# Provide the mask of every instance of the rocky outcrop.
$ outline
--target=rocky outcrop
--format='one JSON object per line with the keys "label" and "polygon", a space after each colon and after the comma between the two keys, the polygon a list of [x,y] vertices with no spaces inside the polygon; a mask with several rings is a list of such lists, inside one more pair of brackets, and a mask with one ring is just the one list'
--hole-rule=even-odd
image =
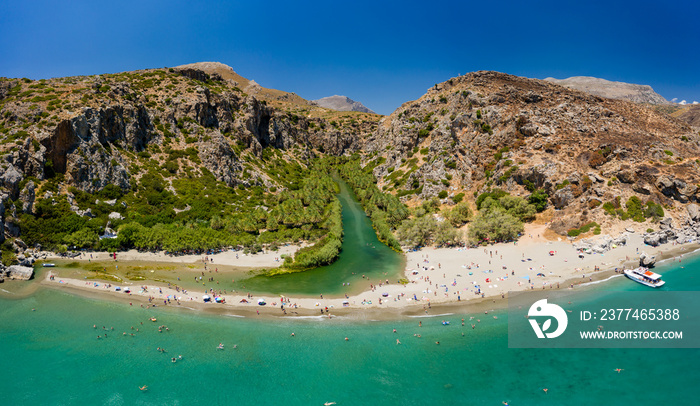
{"label": "rocky outcrop", "polygon": [[686,207],[690,220],[695,223],[700,222],[700,207],[696,204],[690,204],[686,206]]}
{"label": "rocky outcrop", "polygon": [[640,266],[648,268],[654,267],[656,261],[656,257],[648,255],[646,252],[642,252],[640,256],[639,261]]}
{"label": "rocky outcrop", "polygon": [[46,162],[51,171],[66,174],[66,180],[80,189],[90,192],[98,191],[110,184],[119,186],[123,191],[130,188],[130,175],[125,167],[121,153],[112,148],[112,145],[121,145],[136,151],[141,150],[152,138],[152,128],[148,114],[144,107],[120,106],[101,109],[84,108],[81,114],[70,119],[61,121],[52,134],[44,135],[39,141],[46,149]]}
{"label": "rocky outcrop", "polygon": [[682,203],[686,203],[690,201],[697,201],[697,187],[693,185],[688,186],[688,184],[684,181],[667,175],[663,175],[658,178],[655,185],[660,192],[666,196],[678,201]]}
{"label": "rocky outcrop", "polygon": [[17,265],[13,265],[6,268],[6,274],[10,279],[17,280],[30,280],[34,275],[34,271],[33,267]]}
{"label": "rocky outcrop", "polygon": [[199,144],[199,153],[198,155],[205,167],[211,171],[215,175],[217,179],[226,183],[227,185],[232,186],[243,182],[239,175],[243,168],[240,161],[230,146],[220,134],[216,134],[208,141]]}
{"label": "rocky outcrop", "polygon": [[35,197],[35,185],[33,181],[29,181],[22,190],[20,194],[19,199],[22,204],[22,211],[25,213],[30,213],[30,214],[34,212],[33,208]]}
{"label": "rocky outcrop", "polygon": [[217,81],[222,81],[223,79],[219,74],[215,73],[208,74],[202,70],[198,69],[188,68],[182,68],[177,70],[180,74],[186,77],[203,82],[206,82],[210,80]]}
{"label": "rocky outcrop", "polygon": [[573,201],[575,197],[572,190],[572,186],[569,185],[555,192],[552,198],[552,202],[557,209],[561,209],[569,205]]}
{"label": "rocky outcrop", "polygon": [[602,236],[594,240],[592,239],[585,239],[578,241],[573,244],[574,249],[579,250],[591,250],[586,253],[594,253],[601,254],[617,247],[626,245],[629,239],[629,233],[624,233],[615,238],[608,236]]}

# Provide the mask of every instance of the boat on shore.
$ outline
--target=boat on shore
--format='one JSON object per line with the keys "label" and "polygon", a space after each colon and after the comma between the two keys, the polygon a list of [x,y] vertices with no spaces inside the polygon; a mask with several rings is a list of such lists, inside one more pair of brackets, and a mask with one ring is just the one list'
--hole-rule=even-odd
{"label": "boat on shore", "polygon": [[644,267],[640,267],[633,269],[628,269],[624,270],[624,274],[629,278],[641,284],[651,287],[657,288],[663,286],[665,283],[665,281],[661,280],[661,275],[655,273],[651,271]]}

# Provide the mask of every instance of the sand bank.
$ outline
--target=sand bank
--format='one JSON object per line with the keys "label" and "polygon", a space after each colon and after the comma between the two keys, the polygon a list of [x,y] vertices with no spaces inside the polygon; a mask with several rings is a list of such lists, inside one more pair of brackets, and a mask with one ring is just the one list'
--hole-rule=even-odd
{"label": "sand bank", "polygon": [[[300,245],[290,245],[279,247],[278,251],[264,251],[254,254],[245,254],[241,251],[228,250],[211,254],[187,255],[169,255],[162,251],[157,252],[130,250],[117,253],[117,259],[121,261],[134,261],[155,262],[189,264],[200,263],[206,258],[214,264],[245,268],[275,268],[280,266],[284,262],[280,259],[286,255],[292,255],[299,249],[309,244],[302,244]],[[79,256],[73,259],[77,260],[109,261],[113,258],[110,253],[104,252],[92,252],[90,253],[83,253]],[[47,259],[65,259],[54,254],[47,256]]]}
{"label": "sand bank", "polygon": [[[581,257],[568,240],[546,241],[540,236],[527,234],[516,243],[505,243],[470,249],[429,248],[406,253],[407,261],[404,276],[408,283],[402,284],[395,280],[366,280],[366,290],[357,295],[342,297],[297,297],[262,295],[249,296],[247,292],[225,292],[183,289],[151,282],[125,282],[120,284],[64,278],[51,280],[48,273],[43,284],[95,292],[108,292],[121,300],[135,301],[142,305],[177,306],[246,315],[328,315],[326,308],[333,314],[361,313],[370,310],[373,315],[377,309],[390,315],[434,313],[432,306],[464,306],[507,297],[509,291],[541,289],[575,289],[578,285],[607,278],[618,268],[637,266],[642,251],[660,258],[681,256],[699,248],[698,244],[646,246],[640,234],[630,234],[627,245],[615,248],[603,254],[585,254]],[[244,256],[231,251],[214,255],[215,263],[243,266],[278,266],[277,257],[284,252],[293,252],[297,247],[290,247],[278,252]],[[118,254],[118,259],[188,263],[202,261],[203,255],[171,257],[161,254],[130,252]],[[220,296],[225,303],[204,303],[203,298],[205,294],[211,297]],[[264,299],[266,305],[258,306],[259,299]],[[123,292],[125,287],[130,287],[130,295]],[[114,291],[117,285],[123,289],[119,292]],[[104,259],[108,259],[106,253],[99,253]]]}

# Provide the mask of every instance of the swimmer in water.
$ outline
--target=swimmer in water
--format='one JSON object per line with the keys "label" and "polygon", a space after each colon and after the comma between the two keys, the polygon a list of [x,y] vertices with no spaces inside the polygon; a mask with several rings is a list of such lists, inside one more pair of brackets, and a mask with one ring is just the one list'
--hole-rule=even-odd
{"label": "swimmer in water", "polygon": [[619,373],[625,369],[616,368],[618,369],[615,369],[615,371]]}
{"label": "swimmer in water", "polygon": [[142,391],[145,391],[149,388],[145,385],[138,388]]}

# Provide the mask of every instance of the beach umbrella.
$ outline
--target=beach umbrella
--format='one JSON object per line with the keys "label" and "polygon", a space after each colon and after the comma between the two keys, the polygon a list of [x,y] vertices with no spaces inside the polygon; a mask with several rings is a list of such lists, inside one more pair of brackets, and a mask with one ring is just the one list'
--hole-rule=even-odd
{"label": "beach umbrella", "polygon": [[549,255],[551,256],[555,255],[555,252],[553,251],[549,251]]}
{"label": "beach umbrella", "polygon": [[387,297],[390,295],[386,292],[385,292],[383,293],[382,294],[383,297]]}
{"label": "beach umbrella", "polygon": [[219,303],[224,299],[221,297],[215,297],[215,301],[218,303]]}
{"label": "beach umbrella", "polygon": [[202,298],[204,302],[207,302],[211,300],[211,297],[208,295],[203,295]]}
{"label": "beach umbrella", "polygon": [[265,299],[261,299],[263,298],[259,299],[258,299],[257,303],[262,306],[266,305]]}

